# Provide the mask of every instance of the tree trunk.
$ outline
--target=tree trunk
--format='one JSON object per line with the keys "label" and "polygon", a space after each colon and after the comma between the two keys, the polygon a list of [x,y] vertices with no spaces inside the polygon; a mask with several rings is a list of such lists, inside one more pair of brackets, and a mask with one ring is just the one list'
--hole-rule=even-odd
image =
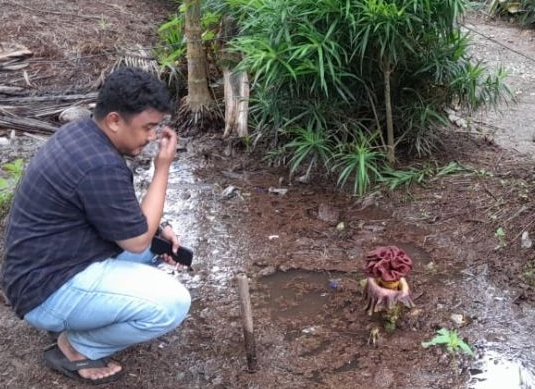
{"label": "tree trunk", "polygon": [[185,33],[187,44],[188,91],[188,102],[192,112],[198,112],[203,106],[211,104],[213,100],[208,87],[208,77],[206,59],[202,41],[201,16],[201,0],[185,0],[186,7],[185,18]]}
{"label": "tree trunk", "polygon": [[183,99],[179,110],[178,125],[179,130],[188,134],[195,134],[202,131],[210,130],[220,122],[222,117],[208,87],[208,74],[206,57],[202,40],[201,15],[201,0],[185,0],[184,3],[186,7],[185,18],[185,35],[187,44],[188,90],[188,95]]}
{"label": "tree trunk", "polygon": [[223,70],[225,107],[225,126],[224,137],[228,137],[234,134],[241,138],[248,136],[248,114],[249,92],[249,85],[248,76],[246,72],[235,70],[236,66],[241,61],[241,56],[237,53],[228,50],[227,45],[229,38],[238,35],[239,31],[232,17],[226,16],[222,16],[220,23],[220,29],[218,34],[218,38],[220,58]]}
{"label": "tree trunk", "polygon": [[225,127],[224,138],[234,133],[240,137],[244,137],[248,135],[248,112],[249,86],[247,74],[242,71],[233,71],[228,68],[223,68],[224,79],[225,107]]}
{"label": "tree trunk", "polygon": [[384,76],[384,83],[385,105],[387,128],[387,158],[390,163],[395,162],[395,154],[394,133],[393,120],[392,115],[391,92],[390,78],[391,72],[390,66],[387,64],[384,68],[383,72]]}

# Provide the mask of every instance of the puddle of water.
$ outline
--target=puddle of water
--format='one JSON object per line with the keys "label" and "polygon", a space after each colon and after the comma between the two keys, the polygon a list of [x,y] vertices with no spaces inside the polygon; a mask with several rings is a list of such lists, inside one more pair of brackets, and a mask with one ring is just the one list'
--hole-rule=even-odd
{"label": "puddle of water", "polygon": [[488,351],[481,359],[477,361],[473,368],[469,369],[472,377],[469,383],[469,389],[535,389],[535,376],[531,373],[518,361],[505,359],[504,356],[492,351]]}
{"label": "puddle of water", "polygon": [[[326,295],[322,290],[327,291],[328,283],[328,277],[321,273],[293,271],[287,272],[278,272],[263,279],[262,282],[267,286],[271,300],[275,307],[272,311],[273,317],[286,318],[318,315],[321,311],[321,308],[324,303]],[[314,288],[309,287],[314,284]]]}
{"label": "puddle of water", "polygon": [[[201,235],[200,230],[203,229],[196,213],[200,208],[200,203],[202,195],[212,190],[212,186],[202,183],[197,180],[192,172],[192,167],[185,163],[178,161],[174,161],[170,169],[167,194],[164,209],[164,214],[166,219],[172,224],[175,231],[183,244],[191,246],[198,241]],[[154,173],[154,169],[152,163],[145,169],[136,169],[135,180],[138,196],[141,199],[145,194],[146,188]]]}
{"label": "puddle of water", "polygon": [[477,347],[483,350],[482,356],[474,362],[469,370],[471,378],[468,384],[468,389],[535,389],[535,345],[532,335],[535,330],[535,313],[528,311],[520,312],[512,302],[512,298],[507,291],[495,288],[487,278],[487,267],[483,265],[475,269],[469,269],[463,273],[469,276],[460,283],[455,283],[460,292],[476,297],[464,308],[475,313],[478,320],[465,330],[472,332],[474,339],[483,339]]}
{"label": "puddle of water", "polygon": [[[162,269],[175,276],[195,295],[194,289],[199,289],[206,282],[222,287],[227,285],[233,275],[228,264],[233,248],[231,244],[232,240],[228,238],[227,227],[222,220],[213,216],[218,214],[218,210],[213,208],[219,206],[216,201],[210,201],[211,208],[207,208],[203,203],[207,199],[212,200],[214,193],[214,186],[198,180],[193,173],[194,167],[190,161],[186,160],[173,162],[170,170],[167,193],[164,209],[164,216],[171,224],[181,243],[194,251],[193,269],[201,268],[202,277],[197,273],[181,272],[174,274],[172,267],[163,264]],[[137,193],[139,200],[143,197],[155,171],[151,162],[146,168],[136,168],[134,177]]]}
{"label": "puddle of water", "polygon": [[272,315],[273,319],[282,319],[301,318],[304,316],[313,317],[321,313],[323,305],[326,303],[328,295],[334,291],[339,280],[346,278],[350,278],[354,279],[355,276],[344,273],[334,273],[318,272],[299,270],[293,270],[285,272],[277,272],[263,278],[259,281],[267,290],[272,308]]}

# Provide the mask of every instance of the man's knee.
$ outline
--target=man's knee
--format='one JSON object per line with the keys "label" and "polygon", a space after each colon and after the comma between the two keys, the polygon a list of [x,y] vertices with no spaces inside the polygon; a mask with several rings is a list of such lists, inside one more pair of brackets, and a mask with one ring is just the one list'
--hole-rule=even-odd
{"label": "man's knee", "polygon": [[172,315],[174,316],[175,327],[181,324],[181,323],[186,317],[189,311],[191,304],[191,296],[189,292],[183,285],[179,283],[177,288],[178,292],[175,296],[175,302],[173,311]]}
{"label": "man's knee", "polygon": [[166,290],[166,296],[160,301],[159,312],[156,325],[158,325],[162,327],[164,331],[169,331],[179,326],[186,317],[189,311],[191,304],[191,297],[189,291],[181,284],[177,282],[171,290]]}

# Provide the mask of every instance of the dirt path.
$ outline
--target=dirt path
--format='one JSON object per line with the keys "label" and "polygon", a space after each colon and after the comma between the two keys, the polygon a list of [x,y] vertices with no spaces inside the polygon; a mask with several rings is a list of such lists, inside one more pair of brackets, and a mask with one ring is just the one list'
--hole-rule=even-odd
{"label": "dirt path", "polygon": [[477,124],[493,134],[496,142],[507,149],[514,150],[527,155],[531,158],[535,158],[535,129],[533,125],[535,121],[535,93],[533,87],[535,83],[535,47],[534,43],[535,31],[531,29],[521,29],[514,25],[506,22],[496,22],[481,16],[477,17],[473,15],[466,20],[464,24],[473,35],[473,42],[477,48],[474,53],[475,57],[481,60],[491,68],[501,66],[509,73],[506,82],[511,88],[517,101],[509,105],[501,105],[499,110],[491,110],[487,112],[480,112],[473,117]]}
{"label": "dirt path", "polygon": [[[520,55],[486,39],[477,39],[476,55],[502,64],[513,71],[510,82],[520,101],[499,114],[485,113],[475,118],[486,131],[494,129],[497,146],[480,138],[473,139],[458,135],[446,138],[447,152],[438,157],[441,164],[456,160],[471,170],[430,182],[428,187],[414,187],[410,194],[401,190],[360,200],[322,187],[321,181],[307,185],[288,182],[286,172],[264,167],[256,156],[225,156],[223,142],[216,137],[199,140],[183,139],[188,151],[182,154],[174,167],[165,211],[181,235],[182,242],[195,250],[195,272],[175,275],[191,290],[194,300],[191,314],[180,329],[159,340],[130,349],[116,356],[129,371],[120,387],[125,389],[180,388],[192,389],[253,388],[323,389],[330,388],[465,389],[534,388],[533,369],[534,294],[529,271],[535,267],[534,251],[520,248],[520,233],[534,226],[531,195],[533,188],[531,158],[511,151],[532,152],[531,130],[534,74],[529,57],[535,55],[529,41],[516,39],[527,34],[504,24],[471,19],[466,24],[525,54]],[[36,92],[51,92],[90,85],[117,60],[118,49],[155,43],[154,28],[165,16],[166,1],[64,2],[0,1],[0,14],[5,21],[0,34],[30,47],[38,57],[28,70]],[[363,260],[369,250],[388,244],[402,247],[416,263],[409,279],[416,308],[403,314],[394,333],[385,332],[380,315],[367,316],[362,299]],[[81,388],[68,380],[41,367],[40,352],[49,342],[45,335],[15,318],[7,305],[0,306],[0,361],[4,367],[0,380],[8,388]],[[254,374],[247,373],[235,276],[243,271],[250,277],[259,370]],[[439,348],[423,349],[420,342],[430,339],[438,328],[455,329],[475,349],[476,359],[454,358]],[[28,153],[39,144],[21,137],[12,149],[2,151],[2,157]],[[496,250],[495,231],[501,225],[507,233],[507,246]],[[141,168],[137,179],[140,189],[148,172]],[[286,196],[271,192],[272,187],[288,189]],[[18,76],[14,84],[25,85],[24,77]],[[499,369],[500,377],[490,376]]]}

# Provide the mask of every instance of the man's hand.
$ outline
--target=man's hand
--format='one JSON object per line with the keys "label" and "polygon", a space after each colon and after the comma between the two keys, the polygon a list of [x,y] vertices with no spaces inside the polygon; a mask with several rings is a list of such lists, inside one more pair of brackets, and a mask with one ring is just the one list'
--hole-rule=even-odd
{"label": "man's hand", "polygon": [[[166,239],[172,243],[172,252],[176,253],[179,247],[179,241],[177,236],[170,225],[166,225],[161,232],[161,237]],[[178,269],[182,269],[180,268],[184,267],[173,260],[172,256],[167,254],[163,254],[159,257],[161,257],[163,261],[174,266],[176,265]]]}
{"label": "man's hand", "polygon": [[176,156],[177,142],[177,136],[174,130],[173,130],[167,126],[165,126],[159,136],[159,151],[154,160],[155,169],[162,165],[169,166],[172,162]]}

